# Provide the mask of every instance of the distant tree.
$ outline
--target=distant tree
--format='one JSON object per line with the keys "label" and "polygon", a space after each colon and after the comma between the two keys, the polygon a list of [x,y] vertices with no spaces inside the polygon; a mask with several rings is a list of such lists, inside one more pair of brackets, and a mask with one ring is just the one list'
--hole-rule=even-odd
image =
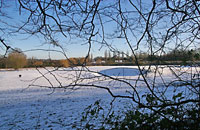
{"label": "distant tree", "polygon": [[89,56],[86,60],[85,57],[80,57],[82,58],[74,58],[77,60],[77,64],[82,66],[88,64],[90,60],[90,58]]}
{"label": "distant tree", "polygon": [[200,57],[199,53],[195,53],[194,56],[195,60],[199,60],[200,58]]}
{"label": "distant tree", "polygon": [[12,51],[14,52],[9,53],[7,60],[7,67],[13,68],[16,69],[22,68],[27,65],[27,61],[26,56],[24,53],[16,51]]}
{"label": "distant tree", "polygon": [[124,52],[121,52],[122,56],[123,61],[124,59]]}
{"label": "distant tree", "polygon": [[69,67],[69,61],[67,60],[59,60],[60,66],[63,67]]}
{"label": "distant tree", "polygon": [[6,66],[6,59],[0,56],[0,68],[5,68]]}
{"label": "distant tree", "polygon": [[111,57],[111,52],[109,50],[108,55],[109,60]]}
{"label": "distant tree", "polygon": [[117,56],[115,51],[113,51],[113,57],[116,57]]}
{"label": "distant tree", "polygon": [[33,64],[35,67],[42,67],[43,66],[43,62],[40,60],[35,61]]}
{"label": "distant tree", "polygon": [[129,51],[127,49],[126,56],[127,60],[129,57]]}
{"label": "distant tree", "polygon": [[104,55],[105,60],[107,60],[108,56],[108,54],[107,50],[105,50]]}
{"label": "distant tree", "polygon": [[34,57],[32,57],[28,59],[27,62],[27,67],[34,67],[34,63],[35,63],[37,59]]}
{"label": "distant tree", "polygon": [[90,62],[94,61],[93,60],[93,54],[91,52],[90,58]]}
{"label": "distant tree", "polygon": [[68,62],[69,60],[69,64],[71,67],[79,65],[78,64],[78,60],[75,58],[69,58]]}
{"label": "distant tree", "polygon": [[96,61],[97,64],[101,64],[102,62],[102,61],[99,57]]}
{"label": "distant tree", "polygon": [[120,60],[121,56],[121,52],[117,52],[117,60]]}

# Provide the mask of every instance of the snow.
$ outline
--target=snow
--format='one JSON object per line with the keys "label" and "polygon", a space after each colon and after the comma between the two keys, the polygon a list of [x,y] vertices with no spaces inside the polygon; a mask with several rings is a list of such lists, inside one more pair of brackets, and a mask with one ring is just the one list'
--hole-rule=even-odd
{"label": "snow", "polygon": [[115,67],[117,68],[106,69],[99,72],[100,73],[110,76],[137,76],[141,73],[140,72],[138,69],[134,68],[122,67],[124,68],[120,67]]}
{"label": "snow", "polygon": [[[110,101],[113,99],[109,93],[104,89],[95,88],[88,86],[87,87],[81,86],[71,87],[73,86],[68,86],[70,83],[81,82],[76,80],[82,78],[82,84],[89,84],[109,86],[114,94],[129,95],[134,90],[125,83],[114,81],[107,77],[101,77],[101,74],[106,74],[114,78],[124,78],[127,83],[134,84],[138,78],[139,72],[136,67],[128,67],[124,66],[120,67],[112,66],[95,66],[88,68],[92,71],[88,73],[87,69],[79,67],[79,68],[41,68],[37,70],[33,68],[23,69],[17,71],[11,70],[0,70],[0,129],[4,130],[5,129],[73,129],[73,126],[79,125],[82,114],[87,106],[94,103],[97,100],[101,100],[101,104],[105,110],[110,108]],[[133,105],[131,101],[132,100],[118,99],[114,102],[115,110],[120,112],[125,107],[130,107]],[[169,68],[164,68],[159,70],[159,71],[165,79],[165,81],[170,81],[176,78],[173,73]],[[140,82],[135,86],[140,95],[147,93],[149,93],[143,82]],[[185,67],[177,67],[174,69],[177,74],[182,76],[184,78],[188,78],[187,74],[180,75],[188,69]],[[147,77],[151,83],[154,73],[152,72],[147,73]],[[158,83],[162,83],[159,74],[156,79]],[[63,86],[67,86],[67,89],[59,88],[61,85]],[[51,85],[58,87],[58,89],[53,89]],[[156,91],[163,89],[161,86]],[[193,71],[198,72],[200,71],[195,69]],[[51,88],[45,88],[45,86],[49,86]],[[147,69],[147,67],[143,67],[142,69]],[[157,69],[154,66],[152,70]],[[173,91],[170,87],[168,90]],[[42,87],[36,87],[38,86],[44,86]],[[171,95],[170,91],[168,94]]]}

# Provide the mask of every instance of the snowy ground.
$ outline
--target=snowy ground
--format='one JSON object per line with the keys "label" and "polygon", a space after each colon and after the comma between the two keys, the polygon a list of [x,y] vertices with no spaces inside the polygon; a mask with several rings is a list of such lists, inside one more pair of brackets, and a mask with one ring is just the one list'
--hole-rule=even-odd
{"label": "snowy ground", "polygon": [[[37,87],[37,85],[46,86],[52,86],[44,77],[40,78],[41,74],[46,74],[50,68],[46,70],[42,68],[38,71],[35,69],[23,69],[18,71],[4,70],[0,70],[0,130],[9,129],[54,129],[72,129],[72,126],[79,125],[82,113],[87,106],[94,103],[97,100],[101,100],[102,105],[105,110],[110,108],[110,102],[112,98],[106,90],[96,88],[86,87],[80,87],[74,91],[70,89],[57,89],[45,88]],[[130,83],[133,83],[138,77],[139,72],[135,69],[129,69],[132,68],[137,68],[135,67],[118,67],[109,67],[106,66],[102,67],[90,67],[91,70],[97,72],[111,76],[123,77],[127,78]],[[53,74],[45,76],[51,81],[53,86],[59,86],[59,84],[65,85],[68,84],[74,80],[73,78],[79,77],[79,73],[75,71],[74,72],[70,72],[66,70],[59,69],[59,70],[52,72]],[[122,84],[112,83],[108,81],[104,82],[99,82],[95,84],[102,83],[113,86],[113,92],[118,94],[127,92],[131,89]],[[115,110],[120,111],[123,107],[128,108],[132,105],[130,100],[125,100],[119,99],[114,102]],[[98,73],[93,74],[89,73],[81,73],[82,77],[87,78],[89,77],[88,81],[82,81],[87,83],[95,81],[90,79],[94,75],[98,77]],[[162,73],[166,80],[170,80],[174,78],[169,70],[163,70]],[[138,92],[145,93],[146,89],[142,88],[137,88]],[[37,84],[34,86],[28,86],[32,83]],[[56,79],[54,76],[54,74],[59,75]],[[20,74],[23,77],[19,77]],[[32,80],[36,78],[36,81]],[[149,76],[151,77],[151,73]],[[59,80],[60,82],[56,81]]]}

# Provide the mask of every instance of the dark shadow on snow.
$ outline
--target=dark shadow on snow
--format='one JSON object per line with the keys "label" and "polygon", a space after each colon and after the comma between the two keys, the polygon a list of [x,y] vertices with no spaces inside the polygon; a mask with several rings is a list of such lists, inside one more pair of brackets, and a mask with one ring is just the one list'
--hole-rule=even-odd
{"label": "dark shadow on snow", "polygon": [[[124,68],[118,67],[120,68],[113,68],[100,71],[99,73],[102,74],[110,76],[136,76],[140,74],[139,70],[136,68],[130,68],[122,67]],[[144,73],[146,73],[145,69],[143,72]]]}

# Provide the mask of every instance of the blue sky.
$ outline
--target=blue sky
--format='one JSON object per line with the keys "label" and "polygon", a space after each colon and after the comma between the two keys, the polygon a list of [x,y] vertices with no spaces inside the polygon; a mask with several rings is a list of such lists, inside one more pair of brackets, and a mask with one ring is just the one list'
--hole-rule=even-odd
{"label": "blue sky", "polygon": [[[33,36],[29,37],[29,35],[23,34],[11,34],[7,35],[7,34],[0,33],[0,37],[4,39],[6,43],[14,48],[19,48],[24,51],[32,49],[54,49],[59,50],[59,48],[52,45],[46,44],[45,45],[45,41],[40,35],[39,37]],[[62,44],[64,49],[65,49],[67,56],[72,57],[79,57],[86,56],[88,48],[88,44],[76,44],[80,41],[73,41],[73,39],[69,41],[69,39],[66,39],[61,36],[62,37],[58,37],[60,41],[60,44]],[[2,17],[8,24],[13,25],[20,25],[22,20],[23,21],[27,18],[27,14],[22,12],[21,15],[19,14],[18,5],[16,5],[16,1],[14,0],[10,0],[10,2],[6,4],[10,5],[7,7],[9,8],[4,8],[3,11],[8,14],[11,18],[12,19],[8,18]],[[49,53],[51,57],[53,59],[61,59],[66,58],[61,54],[53,52],[41,51],[31,51],[25,53],[29,58],[33,57],[41,59],[45,58],[49,58]],[[101,45],[95,43],[92,47],[91,52],[94,56],[95,57],[104,55],[104,51],[109,49],[106,47],[101,47]],[[111,40],[107,40],[111,43],[117,44],[118,47],[122,44],[120,43],[115,43],[120,41]],[[104,27],[108,30],[112,30],[112,25]],[[0,55],[4,54],[4,51],[1,47]],[[122,49],[124,47],[120,47],[121,49],[122,50],[126,52],[128,50],[126,49]],[[15,2],[12,3],[11,1],[15,1]],[[1,24],[1,26],[5,26],[3,25]]]}
{"label": "blue sky", "polygon": [[[27,37],[30,35],[22,34],[11,34],[7,35],[0,32],[0,36],[4,39],[5,39],[5,42],[14,48],[19,48],[24,51],[32,49],[47,49],[60,50],[59,48],[53,45],[47,44],[46,45],[45,41],[42,36],[37,37],[35,36]],[[58,36],[57,38],[64,49],[68,57],[81,57],[86,56],[88,49],[88,44],[82,44],[82,40],[76,40],[76,37],[74,37],[70,40],[61,36]],[[15,25],[20,25],[21,23],[19,22],[26,20],[27,14],[22,12],[21,16],[19,13],[18,6],[17,4],[16,6],[16,1],[15,0],[10,0],[9,5],[11,5],[7,8],[4,8],[4,10],[8,15],[12,17],[12,19],[6,19],[3,17],[4,20],[10,24]],[[49,58],[49,54],[50,55],[52,59],[61,59],[65,58],[62,54],[53,52],[43,51],[31,51],[25,53],[28,57],[29,58],[34,57],[40,59],[44,59]],[[118,49],[120,51],[126,52],[129,50],[126,44],[124,39],[107,39],[108,43],[113,45],[113,47]],[[92,53],[94,57],[99,56],[103,56],[105,50],[108,50],[108,48],[97,43],[93,43],[92,46],[91,53]],[[115,27],[116,29],[116,24],[111,23],[103,26],[105,26],[105,32],[108,33],[113,32],[113,28]],[[4,54],[5,49],[0,48],[0,54]],[[127,2],[125,1],[124,5],[127,9],[131,8],[127,6]],[[131,42],[132,41],[133,45],[135,44],[135,40],[130,38]],[[4,26],[0,21],[0,26]],[[15,2],[12,3],[11,1],[15,1]]]}
{"label": "blue sky", "polygon": [[[35,36],[34,35],[32,36],[24,34],[10,33],[9,34],[0,32],[0,36],[5,40],[4,42],[13,48],[19,48],[23,51],[38,49],[42,49],[61,50],[57,47],[46,43],[43,37],[39,35]],[[22,25],[22,21],[24,21],[26,20],[28,15],[27,14],[22,12],[21,16],[19,13],[18,7],[15,2],[12,2],[16,0],[10,0],[8,4],[7,2],[8,6],[9,4],[8,8],[4,8],[3,10],[10,18],[8,18],[2,17],[2,19],[11,25]],[[86,55],[84,52],[86,51],[87,47],[83,45],[80,46],[80,45],[67,44],[66,42],[61,42],[65,50],[69,57],[81,57]],[[24,53],[29,57],[27,58],[32,58],[32,57],[40,59],[44,59],[49,58],[49,53],[51,57],[53,59],[61,59],[66,58],[60,53],[44,51],[29,51]],[[5,49],[2,45],[0,49],[0,54],[3,55],[5,51]],[[67,40],[62,37],[60,37],[59,41],[64,41]],[[5,24],[0,23],[0,26],[5,26]],[[10,30],[7,32],[11,32]]]}

